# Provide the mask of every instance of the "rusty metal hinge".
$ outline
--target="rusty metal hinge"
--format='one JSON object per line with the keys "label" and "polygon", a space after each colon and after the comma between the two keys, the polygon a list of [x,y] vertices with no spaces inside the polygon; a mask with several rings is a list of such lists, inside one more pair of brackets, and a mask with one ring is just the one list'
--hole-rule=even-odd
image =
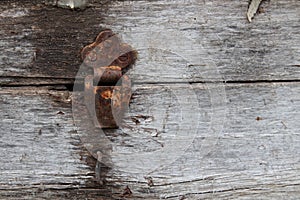
{"label": "rusty metal hinge", "polygon": [[137,53],[130,45],[123,43],[119,37],[110,30],[105,30],[100,32],[95,41],[91,44],[83,48],[81,52],[81,56],[85,65],[93,68],[93,75],[88,75],[85,79],[85,104],[93,120],[96,127],[103,128],[118,128],[122,120],[125,111],[129,104],[131,93],[131,82],[128,76],[124,74],[135,61],[137,57]]}

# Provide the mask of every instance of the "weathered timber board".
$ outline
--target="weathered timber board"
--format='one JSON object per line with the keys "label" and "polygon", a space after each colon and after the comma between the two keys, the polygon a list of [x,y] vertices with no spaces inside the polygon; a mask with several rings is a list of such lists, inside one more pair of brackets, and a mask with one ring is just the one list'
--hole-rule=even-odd
{"label": "weathered timber board", "polygon": [[[94,27],[91,21],[101,21],[102,17],[101,12],[97,13],[92,9],[89,9],[84,12],[76,12],[71,10],[63,9],[48,5],[46,1],[0,1],[1,22],[1,75],[10,77],[13,76],[21,77],[66,78],[74,77],[80,64],[79,53],[82,46],[92,41],[92,38],[99,32],[99,28]],[[88,34],[91,37],[88,39]]]}
{"label": "weathered timber board", "polygon": [[263,4],[264,12],[255,17],[254,22],[249,24],[245,16],[248,1],[202,1],[194,0],[182,1],[178,0],[166,1],[91,1],[89,7],[83,11],[76,11],[58,8],[50,4],[51,1],[23,1],[8,0],[0,2],[0,69],[1,83],[7,85],[16,84],[17,78],[27,77],[20,84],[40,84],[40,80],[30,79],[28,77],[48,78],[43,81],[49,84],[62,83],[62,79],[71,84],[81,63],[79,56],[80,48],[92,42],[101,29],[110,28],[118,33],[128,42],[138,49],[140,55],[132,74],[133,80],[137,82],[198,82],[212,80],[238,81],[261,80],[299,80],[300,50],[300,2],[296,0],[265,1]]}
{"label": "weathered timber board", "polygon": [[[154,140],[160,141],[164,145],[153,150],[149,147],[154,143],[142,137],[147,134],[147,125],[141,124],[133,128],[143,127],[145,131],[129,130],[125,136],[119,136],[112,148],[117,150],[119,140],[126,145],[120,153],[126,152],[153,151],[153,155],[148,156],[148,160],[140,159],[131,159],[125,160],[122,155],[111,153],[114,167],[107,175],[112,181],[112,185],[119,184],[118,180],[126,180],[124,185],[121,181],[120,186],[129,185],[135,197],[139,197],[158,198],[172,198],[177,199],[182,196],[189,196],[189,194],[199,194],[190,199],[209,198],[241,198],[246,197],[251,199],[257,196],[272,196],[274,191],[276,197],[280,198],[278,190],[282,191],[291,190],[291,194],[286,197],[292,199],[300,195],[300,173],[299,169],[300,163],[299,151],[300,129],[299,123],[300,118],[299,109],[299,84],[246,84],[244,85],[227,85],[226,90],[227,102],[225,106],[221,104],[217,105],[212,109],[211,101],[202,85],[195,85],[194,90],[199,99],[199,109],[203,112],[203,116],[198,119],[200,123],[195,127],[195,123],[179,125],[180,120],[176,119],[172,104],[174,101],[170,100],[167,94],[157,95],[158,91],[163,90],[158,87],[150,87],[145,95],[139,95],[137,102],[148,101],[150,105],[143,103],[139,105],[132,105],[134,116],[141,113],[145,115],[150,107],[150,113],[154,113],[153,119],[161,120],[162,116],[166,118],[167,124],[157,123],[153,120],[152,124],[147,124],[159,131],[168,126],[168,131],[162,133],[157,137],[153,136]],[[159,149],[163,148],[168,146],[168,138],[164,138],[183,131],[188,135],[192,135],[192,130],[197,128],[197,134],[191,144],[188,143],[188,136],[181,142],[187,147],[183,155],[180,151],[180,145],[173,146],[173,152],[169,152],[165,158],[168,162],[162,167],[149,170],[147,166],[153,166],[153,162],[159,166],[166,161],[160,158]],[[215,134],[214,131],[221,123],[225,123],[220,133]],[[154,185],[149,187],[145,178],[151,177]],[[196,109],[184,110],[187,106],[181,105],[184,112],[194,113]],[[161,102],[169,104],[161,107],[171,109],[163,109],[159,110]],[[218,110],[226,110],[226,117],[224,121],[222,113]],[[220,117],[211,117],[217,109]],[[178,90],[185,91],[188,88],[178,86]],[[171,93],[177,90],[175,86]],[[156,104],[159,109],[154,109]],[[218,121],[214,125],[209,124]],[[182,95],[184,99],[184,91]]]}
{"label": "weathered timber board", "polygon": [[[227,84],[225,102],[215,103],[211,98],[213,90],[209,91],[210,86],[203,84],[192,84],[198,106],[201,111],[196,136],[190,133],[196,128],[190,124],[179,124],[178,112],[195,113],[195,109],[183,101],[178,105],[178,99],[185,98],[184,93],[191,89],[184,84],[154,85],[136,85],[130,107],[125,120],[125,126],[119,130],[106,132],[107,138],[111,141],[112,152],[102,152],[110,157],[110,170],[100,173],[104,186],[93,182],[95,163],[86,164],[85,158],[80,160],[79,154],[85,154],[80,144],[80,128],[74,126],[68,92],[55,90],[48,88],[1,88],[1,162],[1,198],[33,197],[40,198],[75,198],[78,192],[79,197],[113,199],[121,198],[126,186],[132,190],[131,199],[156,199],[160,198],[179,199],[184,196],[188,199],[215,198],[253,199],[259,197],[296,199],[300,194],[300,159],[299,155],[300,135],[300,114],[299,83],[277,83],[275,84]],[[183,152],[179,152],[179,146],[173,146],[173,153],[166,155],[169,162],[161,161],[164,165],[149,171],[148,165],[161,165],[155,157],[162,148],[168,148],[168,141],[181,132],[185,132],[187,136],[180,141],[187,147]],[[154,156],[149,157],[148,163],[141,164],[136,160],[124,160],[122,155],[145,151],[152,152]],[[149,186],[146,178],[151,178],[154,186]],[[128,170],[126,164],[132,167],[133,171]],[[65,189],[60,192],[53,189]],[[79,131],[77,136],[74,130]]]}
{"label": "weathered timber board", "polygon": [[[62,9],[51,5],[52,0],[30,1],[2,0],[0,6],[0,86],[65,85],[70,90],[81,63],[79,56],[80,49],[93,41],[102,28],[111,28],[139,51],[139,59],[130,75],[135,84],[129,111],[125,118],[125,126],[118,131],[105,131],[106,140],[96,131],[90,133],[91,122],[77,128],[74,123],[69,95],[65,87],[26,87],[4,88],[0,89],[1,113],[1,136],[0,199],[122,199],[127,185],[133,193],[129,198],[156,199],[160,198],[179,199],[252,199],[256,198],[281,199],[297,199],[300,195],[300,176],[299,145],[300,140],[299,113],[300,41],[300,2],[296,0],[263,1],[264,12],[255,17],[253,23],[248,23],[246,19],[247,1],[178,1],[90,1],[89,7],[83,11]],[[261,81],[291,81],[296,83],[227,84],[225,92],[221,81],[244,82]],[[84,147],[88,148],[94,156],[97,151],[103,152],[102,166],[108,165],[110,169],[105,168],[95,169],[95,161]],[[187,82],[208,82],[205,84],[193,84],[193,91]],[[83,113],[74,113],[83,116],[89,116],[83,108]],[[76,83],[82,83],[82,75]],[[83,136],[92,136],[90,141]],[[208,81],[218,81],[215,85]]]}
{"label": "weathered timber board", "polygon": [[53,91],[46,88],[42,89],[34,88],[23,88],[21,89],[1,89],[1,105],[1,183],[2,187],[7,184],[8,187],[15,186],[25,187],[29,185],[41,185],[45,182],[48,184],[53,183],[53,187],[63,187],[66,182],[70,186],[84,185],[86,180],[90,178],[89,170],[84,162],[80,160],[80,141],[76,141],[76,130],[73,125],[69,94],[65,91]]}
{"label": "weathered timber board", "polygon": [[[96,198],[102,196],[109,195],[108,191],[101,188],[94,178],[94,170],[95,160],[90,156],[82,145],[80,139],[76,133],[76,128],[73,122],[71,107],[71,94],[62,87],[43,87],[41,88],[29,87],[19,88],[0,88],[1,123],[0,140],[0,158],[1,162],[0,173],[0,199],[36,199],[40,198],[55,199],[82,199],[90,197]],[[92,191],[98,188],[96,192]]]}

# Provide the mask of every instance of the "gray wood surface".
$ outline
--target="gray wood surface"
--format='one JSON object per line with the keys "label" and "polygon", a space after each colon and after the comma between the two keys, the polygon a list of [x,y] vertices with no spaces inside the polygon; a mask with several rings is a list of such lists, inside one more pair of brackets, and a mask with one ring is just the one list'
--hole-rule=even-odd
{"label": "gray wood surface", "polygon": [[[5,0],[0,2],[0,105],[1,109],[0,154],[0,199],[201,199],[298,199],[300,195],[300,86],[299,82],[300,72],[300,2],[296,0],[263,1],[259,14],[254,17],[252,23],[248,23],[246,16],[248,1],[178,1],[90,1],[86,10],[70,10],[56,7],[51,0],[39,1],[25,1]],[[91,43],[102,28],[111,28],[139,51],[139,59],[129,74],[134,83],[132,99],[122,127],[117,130],[102,131],[94,128],[81,98],[82,83],[87,70],[82,67],[79,53],[82,47]],[[71,92],[74,80],[76,92]],[[97,155],[100,162],[96,162]]]}
{"label": "gray wood surface", "polygon": [[[299,195],[299,185],[300,181],[299,170],[299,151],[300,129],[299,122],[299,84],[285,83],[275,84],[226,84],[226,103],[213,106],[206,88],[201,84],[192,85],[199,102],[199,107],[202,111],[198,126],[194,127],[197,131],[191,141],[192,124],[179,124],[178,112],[170,112],[177,109],[186,112],[193,112],[193,110],[183,110],[190,106],[174,104],[179,95],[190,88],[183,85],[168,87],[168,91],[160,93],[166,86],[150,85],[137,87],[126,120],[126,126],[119,130],[107,132],[107,137],[111,139],[112,148],[110,170],[105,173],[101,173],[101,179],[105,179],[105,189],[111,192],[114,197],[121,197],[124,189],[127,185],[131,189],[133,198],[167,198],[176,199],[180,196],[195,198],[229,198],[280,197],[288,192],[288,196],[291,200]],[[94,169],[86,165],[86,160],[79,157],[85,151],[80,147],[80,137],[74,133],[75,128],[72,119],[70,103],[66,92],[52,92],[47,89],[35,89],[33,94],[32,88],[24,89],[1,89],[2,131],[2,148],[1,189],[1,196],[14,189],[39,189],[37,193],[45,196],[52,189],[57,189],[83,187],[88,191],[87,185],[97,188],[97,183],[91,181]],[[180,132],[186,132],[186,138],[178,138],[185,147],[183,151],[177,146],[166,155],[159,151],[168,148],[168,142],[172,142],[173,134],[180,136]],[[133,159],[137,153],[142,154],[149,151],[148,159],[139,158]],[[220,132],[214,133],[215,124],[222,124]],[[165,124],[158,122],[166,117],[168,119]],[[128,156],[130,160],[123,159],[125,154],[132,152]],[[102,149],[100,140],[95,148]],[[166,109],[160,107],[170,107],[169,115]],[[147,182],[151,177],[153,186]],[[147,120],[143,122],[143,116],[148,116]],[[141,120],[138,125],[135,120]],[[94,167],[94,162],[88,164]],[[43,189],[48,192],[42,194]]]}
{"label": "gray wood surface", "polygon": [[73,124],[72,117],[70,97],[68,92],[54,90],[60,88],[34,88],[26,87],[24,88],[3,88],[0,90],[1,121],[1,177],[0,181],[1,189],[1,198],[7,195],[15,196],[13,191],[21,190],[20,194],[27,190],[34,188],[32,195],[49,188],[56,189],[73,188],[88,185],[93,175],[90,170],[85,161],[87,155],[84,151],[80,142],[76,136],[76,130]]}
{"label": "gray wood surface", "polygon": [[[199,99],[199,108],[204,112],[197,129],[197,134],[191,144],[187,143],[191,130],[192,125],[187,126],[191,129],[186,130],[184,125],[174,126],[179,120],[169,120],[168,131],[155,138],[167,147],[167,138],[183,129],[188,137],[182,141],[186,147],[185,151],[178,158],[179,146],[173,146],[173,152],[165,156],[168,161],[164,166],[148,170],[147,165],[153,165],[152,161],[158,165],[165,162],[165,160],[156,160],[155,155],[159,156],[159,151],[154,152],[154,157],[150,156],[148,162],[144,163],[138,173],[133,172],[137,168],[142,166],[138,159],[129,169],[118,162],[127,162],[120,156],[112,154],[118,164],[109,174],[109,177],[118,174],[114,181],[120,180],[120,175],[127,183],[137,197],[145,197],[148,190],[148,199],[156,197],[177,199],[182,196],[189,198],[190,194],[195,194],[192,199],[207,198],[245,198],[252,199],[259,196],[263,198],[272,197],[282,198],[282,194],[291,199],[299,197],[299,183],[300,179],[299,172],[299,137],[299,84],[246,84],[244,85],[227,85],[226,90],[227,100],[226,105],[219,105],[210,110],[211,104],[201,85],[195,85],[195,91]],[[145,139],[141,135],[146,131],[139,131],[140,135],[132,131],[123,138],[125,145],[138,151],[141,147],[136,144],[143,144],[144,149],[139,151],[151,151],[149,145],[145,144]],[[209,123],[213,124],[215,120],[222,124],[222,118],[213,116],[212,112],[225,109],[226,113],[224,124],[220,133],[214,133],[216,127],[209,127]],[[149,94],[140,97],[145,100],[149,95],[154,99],[168,99],[165,95],[157,96],[158,88],[153,88]],[[167,112],[157,110],[152,118],[158,119]],[[151,177],[154,185],[150,187],[144,177]],[[170,112],[169,119],[174,119],[175,113]],[[163,129],[163,124],[157,128]],[[135,162],[134,158],[128,162]],[[142,184],[144,191],[140,188]],[[156,124],[154,120],[151,124]],[[141,125],[137,128],[145,126]]]}
{"label": "gray wood surface", "polygon": [[[81,63],[79,56],[80,50],[87,44],[92,42],[102,28],[111,28],[122,36],[124,40],[139,50],[140,56],[134,71],[134,80],[138,82],[196,82],[215,79],[215,72],[210,72],[211,68],[210,63],[214,63],[225,81],[273,80],[299,80],[300,71],[299,48],[300,38],[299,34],[300,4],[298,0],[266,2],[262,4],[265,12],[258,15],[253,23],[248,23],[246,18],[247,2],[217,1],[190,1],[125,1],[91,2],[89,8],[83,11],[74,11],[53,6],[47,1],[0,1],[1,22],[0,40],[1,52],[0,73],[1,77],[31,77],[54,78],[67,79],[71,84]],[[204,71],[213,75],[211,76],[202,75]]]}

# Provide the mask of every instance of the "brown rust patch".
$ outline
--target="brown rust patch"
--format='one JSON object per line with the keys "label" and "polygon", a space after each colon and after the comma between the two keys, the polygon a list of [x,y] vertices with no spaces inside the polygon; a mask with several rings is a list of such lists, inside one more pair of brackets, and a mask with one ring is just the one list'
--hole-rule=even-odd
{"label": "brown rust patch", "polygon": [[112,97],[112,91],[108,90],[106,90],[101,93],[101,97],[104,99],[111,99]]}
{"label": "brown rust patch", "polygon": [[88,45],[82,49],[81,56],[85,65],[93,68],[94,76],[87,76],[85,80],[85,102],[88,109],[94,120],[95,126],[102,128],[117,128],[121,122],[124,113],[130,101],[131,93],[131,82],[128,76],[124,75],[122,70],[134,64],[137,57],[136,51],[129,45],[121,42],[121,39],[114,33],[110,30],[107,30],[100,32],[96,39],[92,44]]}

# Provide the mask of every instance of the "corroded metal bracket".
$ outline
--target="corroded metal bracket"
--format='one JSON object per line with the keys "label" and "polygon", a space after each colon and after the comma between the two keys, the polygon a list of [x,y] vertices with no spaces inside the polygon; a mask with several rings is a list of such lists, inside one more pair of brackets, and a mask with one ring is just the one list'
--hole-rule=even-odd
{"label": "corroded metal bracket", "polygon": [[96,127],[103,128],[118,128],[121,123],[124,113],[129,104],[131,93],[131,82],[128,76],[123,72],[135,62],[137,55],[136,51],[131,48],[133,47],[121,42],[120,38],[110,30],[104,30],[98,35],[95,42],[83,48],[81,55],[85,65],[93,68],[93,75],[88,75],[85,79],[85,104],[93,120]]}
{"label": "corroded metal bracket", "polygon": [[125,75],[121,78],[120,85],[110,86],[94,86],[94,76],[87,76],[85,79],[85,103],[87,107],[89,112],[92,116],[95,126],[101,128],[118,128],[122,120],[123,115],[129,103],[131,95],[131,88],[130,79]]}

